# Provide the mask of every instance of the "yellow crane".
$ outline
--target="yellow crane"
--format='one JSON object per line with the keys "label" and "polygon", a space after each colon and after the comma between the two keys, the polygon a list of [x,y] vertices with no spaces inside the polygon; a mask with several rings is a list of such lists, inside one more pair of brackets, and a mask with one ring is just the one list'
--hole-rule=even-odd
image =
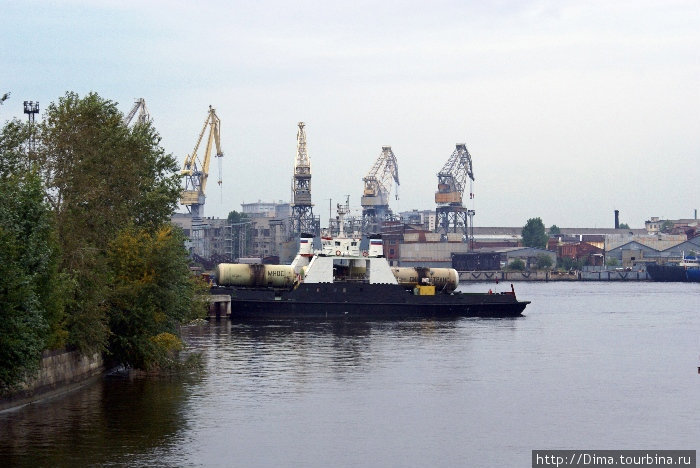
{"label": "yellow crane", "polygon": [[[208,114],[194,149],[191,154],[186,157],[181,173],[184,177],[184,187],[181,196],[180,203],[186,206],[193,218],[200,218],[203,214],[203,208],[206,196],[205,195],[206,185],[209,173],[209,169],[213,143],[216,147],[216,152],[215,157],[219,158],[223,157],[220,142],[220,120],[216,114],[215,110],[210,104]],[[197,152],[206,131],[209,126],[209,133],[203,158],[200,162]],[[218,184],[221,185],[221,174],[219,174]]]}

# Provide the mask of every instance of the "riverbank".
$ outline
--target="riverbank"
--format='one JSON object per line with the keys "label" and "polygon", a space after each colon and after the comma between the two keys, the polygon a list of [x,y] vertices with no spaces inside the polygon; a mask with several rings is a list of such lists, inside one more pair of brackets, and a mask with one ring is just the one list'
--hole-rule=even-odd
{"label": "riverbank", "polygon": [[101,353],[96,353],[90,356],[86,356],[77,351],[63,350],[44,351],[40,364],[40,369],[36,376],[21,384],[18,390],[7,396],[0,398],[0,412],[12,409],[69,392],[89,383],[100,377],[105,370],[104,364]]}

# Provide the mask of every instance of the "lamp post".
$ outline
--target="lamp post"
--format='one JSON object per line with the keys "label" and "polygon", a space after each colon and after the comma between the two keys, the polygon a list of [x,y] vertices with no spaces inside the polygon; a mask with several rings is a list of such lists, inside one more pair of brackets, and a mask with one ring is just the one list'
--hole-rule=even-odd
{"label": "lamp post", "polygon": [[28,120],[30,127],[30,135],[29,142],[30,150],[33,151],[35,150],[35,144],[34,131],[33,129],[35,121],[35,115],[39,113],[39,102],[28,101],[24,101],[24,113],[28,115]]}

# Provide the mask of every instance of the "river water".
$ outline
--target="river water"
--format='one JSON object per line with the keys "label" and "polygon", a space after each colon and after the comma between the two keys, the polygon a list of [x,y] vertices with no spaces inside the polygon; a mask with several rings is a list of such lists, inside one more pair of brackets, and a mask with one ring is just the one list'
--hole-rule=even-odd
{"label": "river water", "polygon": [[[532,301],[521,318],[509,319],[460,319],[439,321],[236,325],[226,321],[188,329],[184,334],[191,348],[204,353],[206,370],[196,375],[174,378],[108,378],[62,397],[0,414],[0,466],[121,466],[428,467],[528,467],[532,449],[699,449],[700,440],[700,284],[662,283],[517,283],[518,298]],[[474,283],[460,289],[474,291],[494,286]]]}

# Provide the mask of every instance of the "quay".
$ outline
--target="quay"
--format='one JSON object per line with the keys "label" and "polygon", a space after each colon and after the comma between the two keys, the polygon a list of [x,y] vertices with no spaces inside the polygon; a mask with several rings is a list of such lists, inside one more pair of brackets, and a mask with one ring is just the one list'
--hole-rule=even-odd
{"label": "quay", "polygon": [[213,318],[218,320],[222,318],[230,318],[231,314],[231,299],[230,295],[218,295],[212,294],[207,297],[209,304],[208,314],[208,318]]}
{"label": "quay", "polygon": [[611,270],[583,271],[560,272],[547,270],[525,271],[508,271],[496,270],[494,271],[458,271],[459,279],[460,282],[478,282],[505,281],[542,281],[546,282],[553,281],[649,281],[650,279],[646,271],[636,270]]}

